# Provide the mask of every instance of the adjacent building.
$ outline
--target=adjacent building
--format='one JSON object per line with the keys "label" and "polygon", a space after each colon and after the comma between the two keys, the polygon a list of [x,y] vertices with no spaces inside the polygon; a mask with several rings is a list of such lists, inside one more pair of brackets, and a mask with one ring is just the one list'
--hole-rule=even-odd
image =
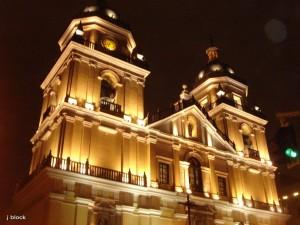
{"label": "adjacent building", "polygon": [[274,179],[275,168],[269,157],[264,128],[267,123],[258,107],[252,107],[247,104],[248,86],[231,67],[221,62],[218,55],[218,48],[212,46],[207,49],[208,62],[200,72],[191,92],[185,84],[177,100],[171,107],[145,116],[143,94],[146,80],[150,73],[144,56],[139,50],[131,32],[126,25],[119,20],[118,15],[104,4],[99,4],[85,7],[81,15],[73,19],[58,42],[61,50],[61,55],[41,85],[43,92],[43,104],[38,128],[31,140],[33,147],[29,178],[21,184],[14,198],[14,208],[26,215],[28,224],[67,225],[148,225],[219,224],[284,225],[288,218],[280,206]]}

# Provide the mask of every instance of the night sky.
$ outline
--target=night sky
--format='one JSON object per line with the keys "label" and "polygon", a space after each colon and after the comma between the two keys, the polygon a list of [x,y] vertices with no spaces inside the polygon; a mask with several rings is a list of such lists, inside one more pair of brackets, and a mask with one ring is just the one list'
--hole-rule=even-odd
{"label": "night sky", "polygon": [[[267,129],[267,134],[269,139],[273,136],[279,125],[274,114],[279,111],[300,110],[300,58],[299,54],[300,46],[300,0],[283,0],[279,1],[269,0],[246,0],[216,1],[182,0],[144,1],[136,0],[120,1],[108,1],[111,6],[119,15],[121,19],[130,25],[135,39],[137,43],[143,51],[150,66],[151,74],[147,79],[145,96],[146,112],[165,106],[178,99],[182,84],[187,84],[191,87],[200,70],[208,62],[204,51],[209,45],[209,36],[213,36],[215,44],[220,48],[220,59],[231,66],[240,76],[249,82],[249,101],[260,106],[270,122]],[[81,11],[87,1],[64,0],[40,1],[0,0],[0,118],[0,208],[8,204],[14,189],[15,182],[27,173],[29,168],[31,152],[31,145],[29,141],[37,127],[41,108],[42,92],[39,86],[60,54],[57,41],[76,14]]]}

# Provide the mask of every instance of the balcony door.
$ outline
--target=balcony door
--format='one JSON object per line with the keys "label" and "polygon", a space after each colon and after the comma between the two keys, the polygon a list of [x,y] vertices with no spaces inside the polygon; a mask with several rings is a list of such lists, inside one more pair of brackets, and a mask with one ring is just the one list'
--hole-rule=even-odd
{"label": "balcony door", "polygon": [[199,161],[195,158],[192,158],[188,161],[190,162],[189,171],[189,177],[190,187],[193,192],[203,192],[202,174],[201,169],[201,165]]}

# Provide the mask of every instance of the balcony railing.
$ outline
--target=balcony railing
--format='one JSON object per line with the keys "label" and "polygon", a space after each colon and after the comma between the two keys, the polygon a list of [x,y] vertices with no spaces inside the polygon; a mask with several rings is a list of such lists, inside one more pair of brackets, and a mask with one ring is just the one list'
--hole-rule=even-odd
{"label": "balcony railing", "polygon": [[258,150],[256,150],[248,148],[248,157],[253,159],[260,160],[260,155]]}
{"label": "balcony railing", "polygon": [[120,117],[123,117],[124,113],[121,110],[121,105],[116,104],[102,99],[100,103],[100,111],[110,114]]}
{"label": "balcony railing", "polygon": [[84,163],[73,161],[68,157],[67,159],[63,159],[52,156],[51,152],[38,166],[35,171],[30,174],[26,179],[24,179],[22,183],[20,183],[19,187],[23,187],[29,180],[37,174],[43,169],[47,167],[53,168],[55,169],[67,171],[75,173],[82,174],[114,181],[119,182],[131,184],[139,186],[147,187],[147,178],[145,172],[143,176],[133,175],[129,169],[128,173],[123,172],[110,169],[92,165],[90,165],[88,161]]}

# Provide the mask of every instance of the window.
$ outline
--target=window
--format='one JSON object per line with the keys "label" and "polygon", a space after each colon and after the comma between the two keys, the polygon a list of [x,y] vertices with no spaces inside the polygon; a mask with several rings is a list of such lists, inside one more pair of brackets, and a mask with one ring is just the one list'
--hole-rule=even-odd
{"label": "window", "polygon": [[226,178],[221,176],[218,176],[218,181],[219,195],[222,196],[227,196],[227,189]]}
{"label": "window", "polygon": [[243,141],[245,148],[252,148],[252,141],[250,139],[249,135],[247,135],[243,134],[242,137],[243,137]]}
{"label": "window", "polygon": [[208,105],[208,97],[207,96],[203,98],[200,100],[200,105],[202,108],[206,108]]}
{"label": "window", "polygon": [[192,158],[188,161],[190,162],[189,171],[189,179],[191,190],[194,191],[203,192],[202,178],[201,165],[197,159],[193,158]]}
{"label": "window", "polygon": [[241,96],[237,95],[238,94],[233,94],[233,99],[237,108],[242,109],[242,105]]}
{"label": "window", "polygon": [[160,162],[159,163],[159,183],[164,184],[169,184],[169,164],[164,163]]}
{"label": "window", "polygon": [[114,98],[116,94],[116,92],[112,85],[106,80],[102,80],[101,85],[101,99],[107,100],[108,101],[113,102]]}

